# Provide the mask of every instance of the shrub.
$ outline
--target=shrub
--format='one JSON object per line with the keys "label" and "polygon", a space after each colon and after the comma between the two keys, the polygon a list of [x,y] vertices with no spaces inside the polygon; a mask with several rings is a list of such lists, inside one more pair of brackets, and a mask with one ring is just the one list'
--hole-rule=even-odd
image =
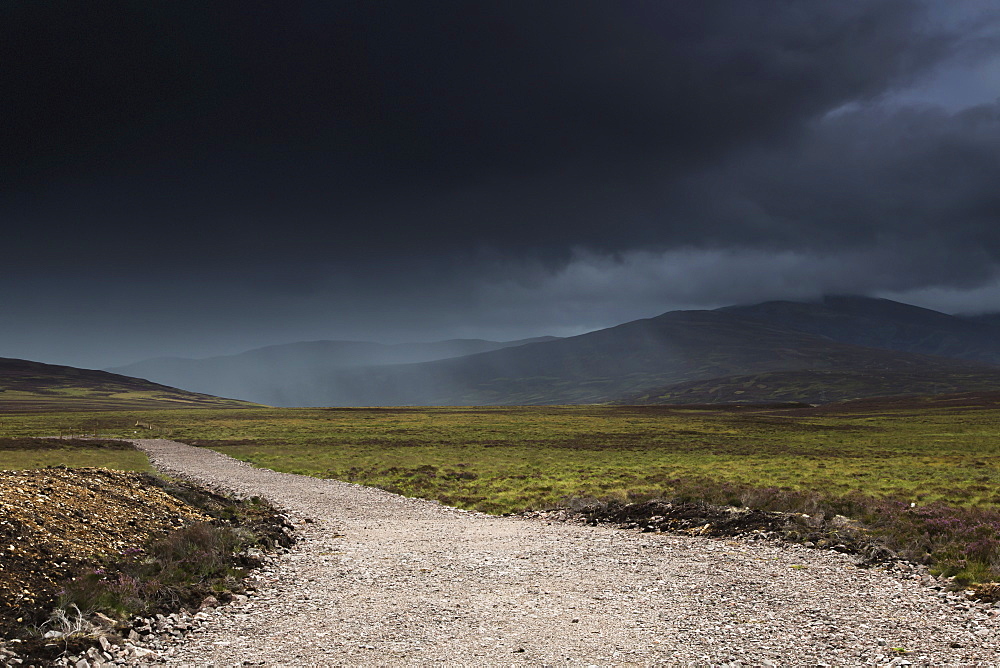
{"label": "shrub", "polygon": [[67,583],[60,597],[60,607],[66,609],[74,605],[87,612],[99,611],[121,618],[163,611],[182,605],[196,606],[207,594],[231,591],[245,573],[246,558],[239,554],[255,542],[252,534],[229,527],[200,522],[185,526],[156,541],[151,542],[146,550],[128,552],[98,568],[94,568]]}

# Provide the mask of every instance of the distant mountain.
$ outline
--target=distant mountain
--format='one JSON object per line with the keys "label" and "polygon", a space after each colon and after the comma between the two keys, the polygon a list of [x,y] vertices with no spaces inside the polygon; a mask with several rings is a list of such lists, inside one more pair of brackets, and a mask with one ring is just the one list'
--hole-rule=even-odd
{"label": "distant mountain", "polygon": [[841,296],[810,302],[772,302],[707,311],[676,311],[561,340],[550,338],[502,343],[474,339],[388,346],[373,343],[322,341],[261,348],[237,355],[200,360],[160,359],[112,369],[174,386],[281,406],[497,405],[624,402],[671,403],[804,401],[812,403],[885,395],[1000,390],[1000,328],[988,317],[959,317],[883,299]]}
{"label": "distant mountain", "polygon": [[[910,392],[940,383],[942,389],[966,389],[962,382],[974,382],[968,389],[1000,388],[1000,368],[981,363],[912,354],[844,343],[725,310],[710,311],[678,311],[574,337],[428,363],[372,368],[346,369],[328,375],[318,387],[310,405],[459,405],[544,404],[614,402],[633,398],[637,401],[684,401],[669,391],[671,386],[715,379],[731,379],[761,374],[785,374],[800,384],[805,376],[790,373],[830,374],[830,391],[795,392],[795,399],[837,399]],[[770,392],[752,393],[745,398],[767,402],[782,394],[776,386]],[[743,397],[735,388],[716,400],[737,401]],[[712,394],[703,388],[690,394],[703,402]]]}
{"label": "distant mountain", "polygon": [[111,373],[9,358],[0,358],[0,410],[11,412],[42,410],[106,410],[144,408],[152,409],[185,408],[237,408],[251,406],[245,402],[190,392],[140,379]]}
{"label": "distant mountain", "polygon": [[146,378],[157,382],[222,396],[234,396],[250,401],[279,406],[302,406],[317,405],[316,397],[328,394],[325,378],[335,371],[348,368],[414,363],[458,357],[532,343],[552,341],[556,337],[539,337],[509,342],[500,342],[475,339],[458,339],[434,342],[390,345],[353,341],[316,341],[268,346],[233,355],[196,359],[170,357],[153,359],[113,368],[108,371]]}
{"label": "distant mountain", "polygon": [[769,324],[821,336],[839,342],[885,349],[1000,364],[1000,316],[960,317],[889,300],[855,296],[827,296],[816,302],[771,301],[754,305],[726,307],[720,311]]}

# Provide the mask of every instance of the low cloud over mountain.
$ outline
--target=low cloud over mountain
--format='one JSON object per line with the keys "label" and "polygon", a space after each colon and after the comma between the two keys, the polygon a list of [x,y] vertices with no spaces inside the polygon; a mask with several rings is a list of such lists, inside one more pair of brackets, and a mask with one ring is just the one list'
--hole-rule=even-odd
{"label": "low cloud over mountain", "polygon": [[869,396],[1000,390],[1000,328],[983,318],[962,318],[887,300],[858,297],[828,297],[818,302],[773,302],[707,311],[676,311],[569,338],[497,344],[481,340],[392,347],[353,342],[317,342],[253,350],[240,355],[199,360],[154,360],[114,370],[205,392],[286,406],[481,405],[595,403],[681,403],[787,401],[823,402]]}
{"label": "low cloud over mountain", "polygon": [[184,0],[119,6],[112,22],[97,4],[7,3],[0,11],[6,44],[5,83],[16,94],[7,109],[0,214],[9,231],[0,278],[0,354],[103,367],[161,355],[200,357],[307,339],[411,341],[464,337],[497,340],[580,333],[671,310],[842,293],[889,296],[950,312],[996,310],[1000,293],[1000,105],[1000,15],[992,4],[935,0],[651,3],[636,1],[387,2],[197,3]]}

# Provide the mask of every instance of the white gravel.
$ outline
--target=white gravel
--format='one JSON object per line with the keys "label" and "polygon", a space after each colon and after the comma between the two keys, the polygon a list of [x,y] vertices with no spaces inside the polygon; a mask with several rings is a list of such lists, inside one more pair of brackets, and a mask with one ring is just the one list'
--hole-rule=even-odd
{"label": "white gravel", "polygon": [[263,574],[259,596],[215,611],[194,633],[172,647],[168,662],[227,665],[255,662],[291,665],[390,665],[431,663],[505,665],[707,665],[1000,665],[1000,608],[975,605],[920,585],[913,577],[857,568],[849,556],[784,544],[643,534],[611,529],[471,513],[362,486],[255,468],[214,452],[165,440],[136,440],[160,470],[242,495],[262,495],[289,512],[305,539]]}

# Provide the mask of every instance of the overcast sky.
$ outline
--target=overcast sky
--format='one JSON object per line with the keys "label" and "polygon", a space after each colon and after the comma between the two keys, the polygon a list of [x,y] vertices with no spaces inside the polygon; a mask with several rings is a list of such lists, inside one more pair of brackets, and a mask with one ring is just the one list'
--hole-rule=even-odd
{"label": "overcast sky", "polygon": [[203,356],[298,340],[347,338],[391,342],[463,337],[503,339],[580,332],[672,310],[841,293],[881,295],[948,311],[1000,311],[1000,7],[992,0],[790,0],[666,2],[633,0],[237,1],[33,2],[1,4],[3,113],[0,214],[4,230],[0,271],[0,355],[97,368],[160,355]]}

